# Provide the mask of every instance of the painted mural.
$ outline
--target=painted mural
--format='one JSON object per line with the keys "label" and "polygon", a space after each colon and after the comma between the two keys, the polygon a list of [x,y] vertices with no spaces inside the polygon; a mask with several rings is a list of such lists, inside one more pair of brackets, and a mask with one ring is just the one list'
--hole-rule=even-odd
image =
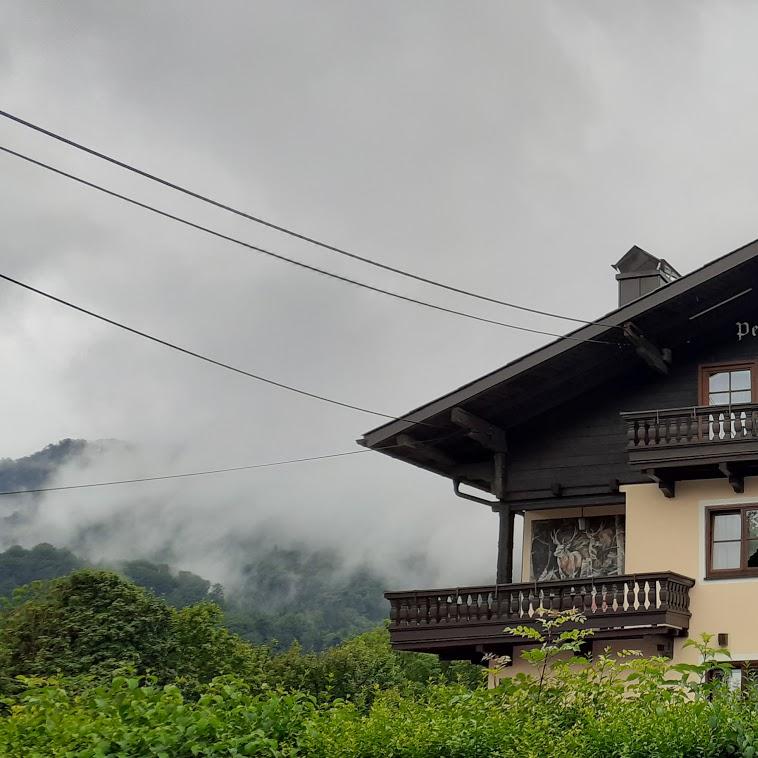
{"label": "painted mural", "polygon": [[532,522],[531,557],[531,580],[546,581],[574,578],[607,577],[624,574],[625,519],[624,515],[595,517],[536,520]]}

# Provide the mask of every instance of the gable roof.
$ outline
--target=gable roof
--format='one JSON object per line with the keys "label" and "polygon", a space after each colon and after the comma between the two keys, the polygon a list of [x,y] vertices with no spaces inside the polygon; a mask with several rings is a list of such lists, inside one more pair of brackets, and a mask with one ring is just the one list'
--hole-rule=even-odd
{"label": "gable roof", "polygon": [[[623,333],[622,326],[631,321],[646,336],[662,348],[675,349],[677,345],[689,341],[693,333],[692,322],[707,310],[718,315],[719,324],[744,310],[744,301],[732,296],[746,294],[753,284],[758,290],[758,239],[708,263],[687,275],[677,278],[586,325],[493,371],[403,415],[403,420],[388,422],[366,433],[358,443],[374,449],[397,444],[398,435],[405,434],[444,451],[446,457],[457,460],[470,458],[474,451],[467,451],[465,441],[446,441],[445,436],[460,430],[449,421],[452,408],[460,407],[506,429],[514,426],[585,391],[611,376],[643,365]],[[451,468],[420,453],[412,447],[395,447],[381,452],[450,477]],[[702,336],[713,330],[712,319],[697,322],[697,332]],[[639,259],[640,247],[628,251]]]}

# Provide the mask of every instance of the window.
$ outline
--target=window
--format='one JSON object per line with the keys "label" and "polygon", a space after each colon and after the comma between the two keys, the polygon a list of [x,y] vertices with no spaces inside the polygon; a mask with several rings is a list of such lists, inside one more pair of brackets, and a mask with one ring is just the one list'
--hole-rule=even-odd
{"label": "window", "polygon": [[757,385],[754,378],[755,368],[755,363],[743,363],[739,364],[730,364],[710,365],[701,367],[700,384],[700,404],[708,406],[719,406],[753,402],[753,387]]}
{"label": "window", "polygon": [[758,503],[737,508],[725,509],[709,509],[707,513],[707,578],[713,579],[740,576],[758,576]]}

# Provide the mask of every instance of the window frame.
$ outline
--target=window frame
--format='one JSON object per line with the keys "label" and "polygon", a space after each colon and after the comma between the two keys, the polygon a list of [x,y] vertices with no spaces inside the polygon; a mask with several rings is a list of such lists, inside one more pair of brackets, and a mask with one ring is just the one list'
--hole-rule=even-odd
{"label": "window frame", "polygon": [[[738,578],[758,578],[758,567],[747,567],[747,545],[750,540],[758,541],[758,537],[748,537],[747,532],[745,512],[750,511],[758,511],[758,502],[736,504],[729,506],[725,505],[719,506],[710,506],[705,508],[706,524],[706,554],[705,579],[712,580]],[[713,523],[715,515],[724,515],[738,513],[741,519],[740,534],[740,568],[718,569],[712,569],[713,549]]]}
{"label": "window frame", "polygon": [[[721,372],[730,372],[742,370],[749,370],[751,374],[751,403],[755,403],[757,395],[758,373],[758,361],[741,361],[737,362],[731,362],[704,364],[699,365],[698,382],[698,394],[700,406],[710,407],[709,396],[709,388],[708,379],[713,374]],[[728,406],[718,406],[721,407],[730,407]]]}

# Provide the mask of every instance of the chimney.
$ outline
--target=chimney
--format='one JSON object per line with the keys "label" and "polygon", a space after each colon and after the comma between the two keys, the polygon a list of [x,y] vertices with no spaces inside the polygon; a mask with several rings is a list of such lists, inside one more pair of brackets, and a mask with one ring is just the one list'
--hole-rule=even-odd
{"label": "chimney", "polygon": [[618,272],[615,277],[619,283],[619,308],[647,294],[668,283],[680,278],[680,274],[663,259],[657,258],[635,245],[612,267]]}

